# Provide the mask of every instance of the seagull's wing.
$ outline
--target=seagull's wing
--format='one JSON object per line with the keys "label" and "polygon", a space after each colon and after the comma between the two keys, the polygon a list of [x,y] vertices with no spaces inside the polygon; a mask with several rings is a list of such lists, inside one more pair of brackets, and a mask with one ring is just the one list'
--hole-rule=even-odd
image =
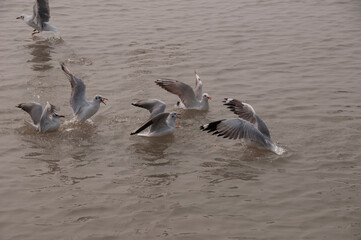
{"label": "seagull's wing", "polygon": [[50,18],[50,14],[49,1],[47,0],[35,0],[34,7],[34,13],[35,11],[37,16],[41,21],[42,22],[48,22]]}
{"label": "seagull's wing", "polygon": [[196,81],[195,92],[196,99],[197,98],[200,102],[202,99],[202,88],[203,84],[202,81],[201,81],[199,76],[195,70]]}
{"label": "seagull's wing", "polygon": [[79,112],[82,106],[87,105],[88,105],[88,101],[86,99],[85,95],[86,91],[86,87],[82,80],[74,76],[62,62],[61,65],[62,69],[69,80],[72,90],[71,94],[70,103],[73,109],[75,115]]}
{"label": "seagull's wing", "polygon": [[149,120],[139,128],[130,134],[130,135],[134,135],[139,133],[141,132],[150,126],[152,131],[159,129],[160,129],[167,126],[166,121],[166,120],[169,115],[169,113],[161,113]]}
{"label": "seagull's wing", "polygon": [[42,31],[43,29],[43,24],[44,22],[48,22],[50,18],[50,13],[48,0],[35,0],[35,2],[33,6],[33,20],[32,18],[33,23],[37,25],[39,29],[39,31]]}
{"label": "seagull's wing", "polygon": [[195,106],[199,104],[199,101],[197,100],[193,90],[190,86],[182,82],[176,80],[166,79],[159,79],[154,82],[158,85],[169,92],[178,95],[181,100],[185,106],[186,108],[190,107]]}
{"label": "seagull's wing", "polygon": [[225,106],[226,106],[233,112],[241,118],[254,124],[256,123],[255,111],[254,110],[252,106],[246,103],[244,103],[238,100],[229,98],[225,98],[223,101]]}
{"label": "seagull's wing", "polygon": [[134,106],[135,106],[147,109],[151,114],[149,118],[150,119],[161,113],[163,113],[166,107],[166,104],[163,102],[157,99],[148,99],[144,100],[140,100],[131,104]]}
{"label": "seagull's wing", "polygon": [[250,141],[261,143],[266,145],[266,141],[265,137],[258,129],[254,127],[254,125],[247,121],[239,118],[231,118],[233,119],[221,120],[217,121],[201,126],[200,129],[204,131],[211,132],[215,135],[220,136],[231,139],[244,139]]}
{"label": "seagull's wing", "polygon": [[34,124],[37,125],[40,121],[41,116],[43,111],[42,108],[42,106],[38,103],[32,102],[30,103],[22,103],[17,105],[16,107],[20,108],[26,112],[30,115]]}

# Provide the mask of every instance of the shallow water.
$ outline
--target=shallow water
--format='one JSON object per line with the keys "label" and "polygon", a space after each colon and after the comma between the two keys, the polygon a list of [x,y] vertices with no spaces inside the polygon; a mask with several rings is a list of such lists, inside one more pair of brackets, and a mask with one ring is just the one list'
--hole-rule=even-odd
{"label": "shallow water", "polygon": [[[360,181],[361,91],[360,1],[250,1],[151,1],[50,1],[51,15],[50,23],[61,30],[57,33],[44,32],[31,38],[31,28],[15,18],[24,12],[31,13],[33,1],[4,1],[0,3],[1,98],[0,113],[0,233],[1,239],[288,239],[361,239]],[[148,118],[148,112],[130,105],[133,101],[146,98],[159,98],[167,103],[167,111],[173,111],[177,97],[156,86],[153,81],[161,77],[177,79],[193,85],[195,68],[204,83],[203,89],[212,97],[210,112],[183,112],[174,136],[158,139],[150,139],[128,135]],[[57,106],[68,121],[73,116],[69,104],[70,86],[60,67],[59,62],[64,62],[74,74],[86,82],[88,99],[99,93],[110,100],[89,122],[81,125],[67,122],[57,132],[45,134],[35,133],[24,124],[27,114],[14,106],[20,102],[37,101],[44,104],[48,101]],[[236,116],[221,103],[224,97],[238,98],[251,104],[269,127],[273,140],[287,152],[279,155],[243,146],[239,142],[216,137],[200,131],[198,126],[212,121]]]}

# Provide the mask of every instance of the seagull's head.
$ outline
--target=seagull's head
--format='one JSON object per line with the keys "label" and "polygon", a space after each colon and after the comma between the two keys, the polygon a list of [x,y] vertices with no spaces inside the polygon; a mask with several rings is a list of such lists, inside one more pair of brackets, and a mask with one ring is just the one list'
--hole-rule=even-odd
{"label": "seagull's head", "polygon": [[94,98],[95,103],[96,102],[99,102],[100,104],[100,102],[104,104],[105,105],[106,105],[105,101],[109,99],[103,97],[100,95],[96,95]]}
{"label": "seagull's head", "polygon": [[181,115],[180,114],[175,112],[171,112],[169,115],[169,117],[175,121],[177,119],[175,118],[180,118]]}
{"label": "seagull's head", "polygon": [[208,94],[209,93],[204,93],[202,96],[203,99],[207,101],[212,99],[211,98]]}
{"label": "seagull's head", "polygon": [[20,16],[15,19],[19,19],[24,20],[26,15],[27,14],[21,14]]}

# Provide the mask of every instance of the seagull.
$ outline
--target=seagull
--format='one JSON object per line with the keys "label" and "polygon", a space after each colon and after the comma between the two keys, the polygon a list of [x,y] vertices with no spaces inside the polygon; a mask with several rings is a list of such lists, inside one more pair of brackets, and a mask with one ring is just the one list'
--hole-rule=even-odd
{"label": "seagull", "polygon": [[41,132],[45,132],[54,131],[58,130],[60,126],[60,119],[58,119],[65,116],[61,115],[60,115],[55,112],[56,107],[48,102],[43,110],[41,105],[39,103],[33,102],[29,102],[31,103],[20,103],[15,107],[20,108],[26,112],[31,116],[33,122],[25,121],[27,125],[31,126],[31,127],[37,131]]}
{"label": "seagull", "polygon": [[[130,134],[130,135],[134,135],[150,137],[157,137],[169,135],[173,133],[176,127],[175,124],[176,118],[180,118],[180,114],[179,114],[175,112],[170,112],[172,113],[161,113],[157,115],[149,120],[139,128]],[[151,127],[150,128],[149,132],[145,133],[140,133],[144,130],[149,127]]]}
{"label": "seagull", "polygon": [[100,95],[96,95],[92,101],[87,101],[85,95],[86,87],[82,80],[74,76],[62,62],[61,67],[68,79],[71,85],[72,90],[71,94],[70,103],[73,109],[75,120],[81,122],[86,120],[94,115],[98,110],[100,106],[100,102],[106,105],[105,100],[109,100]]}
{"label": "seagull", "polygon": [[244,141],[249,145],[256,147],[256,148],[269,150],[277,154],[280,154],[280,149],[276,145],[271,139],[270,133],[266,125],[260,117],[256,113],[252,106],[248,104],[235,99],[225,98],[223,102],[230,110],[239,116],[239,118],[224,119],[207,124],[200,127],[201,130],[213,133],[213,135],[222,136],[225,138],[234,139],[240,139]]}
{"label": "seagull", "polygon": [[43,31],[59,31],[56,27],[51,25],[47,23],[49,21],[50,17],[50,13],[49,4],[48,0],[35,0],[35,2],[33,6],[33,14],[34,15],[30,16],[26,14],[23,14],[16,18],[25,21],[25,23],[34,29],[32,33],[32,35],[39,33]]}
{"label": "seagull", "polygon": [[166,107],[166,105],[163,101],[156,99],[148,99],[144,100],[140,100],[131,104],[134,106],[135,106],[147,109],[150,113],[150,115],[149,119],[150,119],[161,113],[163,113]]}
{"label": "seagull", "polygon": [[196,86],[195,91],[187,84],[179,81],[165,78],[162,78],[155,81],[156,84],[166,90],[176,95],[180,98],[182,103],[177,102],[177,106],[187,109],[201,110],[205,111],[209,109],[208,101],[212,98],[206,93],[202,93],[202,83],[197,73],[196,73]]}

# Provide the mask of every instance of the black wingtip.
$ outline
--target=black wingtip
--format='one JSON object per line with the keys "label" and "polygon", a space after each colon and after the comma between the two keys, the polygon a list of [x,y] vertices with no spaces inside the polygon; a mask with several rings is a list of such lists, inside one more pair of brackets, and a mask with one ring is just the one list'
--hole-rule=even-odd
{"label": "black wingtip", "polygon": [[136,133],[135,132],[131,132],[130,135],[135,135]]}
{"label": "black wingtip", "polygon": [[209,133],[212,132],[216,131],[218,134],[217,129],[218,125],[223,121],[225,121],[223,120],[225,119],[221,120],[209,123],[209,124],[202,125],[200,128],[201,130],[206,131]]}

